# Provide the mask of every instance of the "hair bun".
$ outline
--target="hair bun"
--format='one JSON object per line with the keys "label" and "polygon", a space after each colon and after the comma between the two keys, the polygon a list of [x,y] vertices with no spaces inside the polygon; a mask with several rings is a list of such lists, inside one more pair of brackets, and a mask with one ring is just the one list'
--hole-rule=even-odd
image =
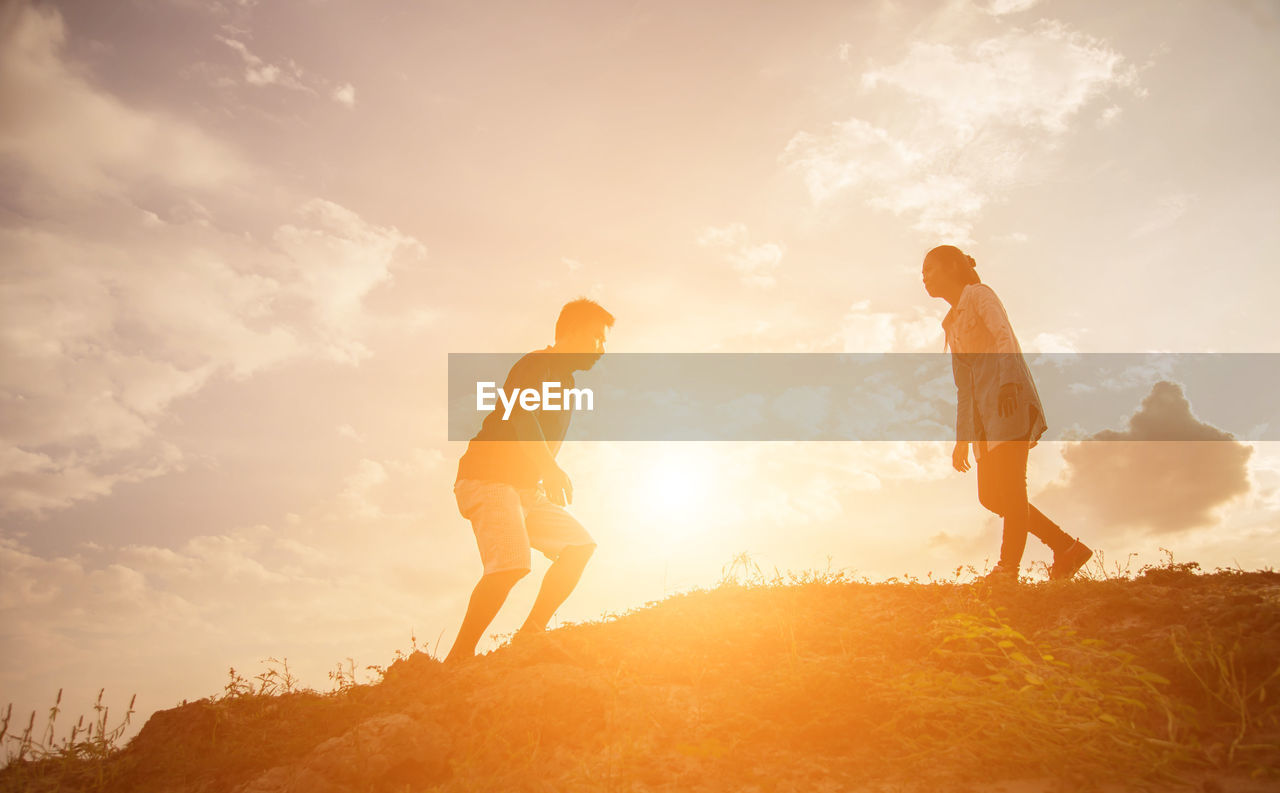
{"label": "hair bun", "polygon": [[974,258],[969,255],[965,255],[965,260],[970,269],[976,269],[976,262]]}

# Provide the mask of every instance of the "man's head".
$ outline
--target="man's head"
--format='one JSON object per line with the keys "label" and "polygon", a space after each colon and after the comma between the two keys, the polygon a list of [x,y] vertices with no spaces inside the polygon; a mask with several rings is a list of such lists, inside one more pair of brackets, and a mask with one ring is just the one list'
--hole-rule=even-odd
{"label": "man's head", "polygon": [[557,352],[575,355],[571,368],[575,370],[586,370],[591,368],[603,353],[608,329],[614,325],[614,316],[597,303],[587,298],[580,298],[567,303],[562,309],[555,325],[555,348]]}

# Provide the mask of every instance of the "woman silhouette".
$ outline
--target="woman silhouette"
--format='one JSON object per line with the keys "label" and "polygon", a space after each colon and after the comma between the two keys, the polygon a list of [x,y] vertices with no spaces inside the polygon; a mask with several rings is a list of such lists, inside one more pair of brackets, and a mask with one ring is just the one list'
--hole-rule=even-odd
{"label": "woman silhouette", "polygon": [[1003,518],[1003,534],[998,564],[987,577],[991,581],[1016,581],[1029,531],[1055,552],[1050,579],[1070,579],[1092,555],[1092,550],[1066,533],[1028,502],[1026,476],[1028,453],[1047,428],[1040,399],[1003,305],[993,290],[978,279],[975,260],[954,246],[943,245],[930,250],[923,262],[923,282],[928,295],[944,299],[952,306],[942,323],[951,358],[958,399],[953,466],[962,473],[969,469],[969,448],[972,443],[977,464],[979,503]]}

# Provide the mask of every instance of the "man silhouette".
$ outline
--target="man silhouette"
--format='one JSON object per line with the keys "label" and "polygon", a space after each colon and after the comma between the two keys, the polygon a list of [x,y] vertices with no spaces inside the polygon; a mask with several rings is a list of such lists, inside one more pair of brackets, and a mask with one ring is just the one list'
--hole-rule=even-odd
{"label": "man silhouette", "polygon": [[[485,571],[470,597],[464,620],[445,662],[473,657],[477,643],[506,600],[515,583],[530,572],[532,547],[552,560],[531,610],[516,637],[542,634],[554,613],[576,586],[597,544],[583,526],[563,508],[572,501],[572,484],[555,460],[571,418],[567,399],[563,409],[529,411],[516,407],[506,420],[500,407],[489,414],[460,460],[454,490],[460,513],[471,522]],[[604,352],[607,330],[613,326],[615,317],[595,302],[584,298],[566,303],[556,320],[554,345],[525,355],[511,368],[503,388],[509,394],[525,388],[541,390],[544,383],[557,383],[566,390],[574,387],[573,372],[589,370]]]}

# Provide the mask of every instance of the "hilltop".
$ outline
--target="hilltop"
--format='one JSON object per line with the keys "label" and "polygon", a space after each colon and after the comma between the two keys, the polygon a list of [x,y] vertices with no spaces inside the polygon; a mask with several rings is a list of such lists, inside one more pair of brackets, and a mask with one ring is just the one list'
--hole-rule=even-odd
{"label": "hilltop", "polygon": [[1118,789],[1280,791],[1280,573],[1228,571],[1202,575],[1194,564],[1168,564],[1134,575],[996,589],[954,581],[868,583],[837,574],[725,582],[717,588],[686,593],[598,622],[572,625],[449,668],[420,651],[391,664],[377,684],[350,685],[327,695],[304,690],[268,695],[229,685],[227,694],[156,713],[124,750],[12,763],[0,774],[0,790],[91,790],[181,793],[307,791],[840,791],[999,790]]}

